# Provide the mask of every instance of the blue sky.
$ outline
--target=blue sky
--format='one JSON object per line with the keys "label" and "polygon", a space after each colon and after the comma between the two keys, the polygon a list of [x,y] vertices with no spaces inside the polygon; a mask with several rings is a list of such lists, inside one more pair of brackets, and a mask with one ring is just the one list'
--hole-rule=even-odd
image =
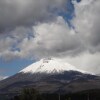
{"label": "blue sky", "polygon": [[0,60],[0,70],[1,68],[0,75],[3,76],[10,76],[18,72],[25,67],[26,67],[31,64],[35,62],[36,61],[25,59],[18,59],[11,61],[5,61],[1,59]]}

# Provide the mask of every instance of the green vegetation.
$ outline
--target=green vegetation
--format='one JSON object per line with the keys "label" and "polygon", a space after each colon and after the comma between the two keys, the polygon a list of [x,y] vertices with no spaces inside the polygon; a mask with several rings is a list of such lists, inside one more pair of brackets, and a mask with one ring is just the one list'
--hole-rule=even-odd
{"label": "green vegetation", "polygon": [[20,95],[18,96],[16,96],[12,99],[10,100],[42,100],[40,95],[38,91],[32,88],[33,89],[23,89]]}

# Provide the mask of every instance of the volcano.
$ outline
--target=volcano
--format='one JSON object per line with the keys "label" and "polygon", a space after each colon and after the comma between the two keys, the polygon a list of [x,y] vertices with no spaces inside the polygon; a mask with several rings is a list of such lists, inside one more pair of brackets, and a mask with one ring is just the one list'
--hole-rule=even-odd
{"label": "volcano", "polygon": [[55,93],[59,92],[64,93],[70,93],[77,92],[85,90],[96,89],[100,89],[100,76],[97,76],[88,72],[78,69],[74,66],[66,62],[64,62],[55,58],[43,58],[45,59],[41,59],[41,60],[34,63],[25,68],[16,74],[4,80],[0,81],[0,94],[5,93],[19,93],[20,90],[24,88],[34,88],[41,92],[42,93]]}
{"label": "volcano", "polygon": [[35,63],[34,63],[31,65],[20,71],[20,72],[25,73],[45,73],[49,74],[52,73],[50,74],[59,73],[63,73],[64,71],[68,71],[72,70],[77,71],[84,73],[85,73],[87,72],[78,69],[74,66],[70,64],[54,58],[45,58],[43,59],[42,59],[39,61]]}

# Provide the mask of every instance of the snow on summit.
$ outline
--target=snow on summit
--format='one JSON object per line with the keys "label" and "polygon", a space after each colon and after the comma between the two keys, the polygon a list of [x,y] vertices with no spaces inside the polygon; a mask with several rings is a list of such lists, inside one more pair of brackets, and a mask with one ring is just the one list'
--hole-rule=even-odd
{"label": "snow on summit", "polygon": [[34,63],[30,65],[24,69],[19,72],[28,73],[39,73],[37,72],[42,73],[53,73],[57,72],[58,73],[71,70],[75,71],[79,71],[83,73],[87,73],[86,72],[78,69],[74,66],[68,63],[66,63],[55,58],[43,58],[45,59],[41,59],[41,60]]}

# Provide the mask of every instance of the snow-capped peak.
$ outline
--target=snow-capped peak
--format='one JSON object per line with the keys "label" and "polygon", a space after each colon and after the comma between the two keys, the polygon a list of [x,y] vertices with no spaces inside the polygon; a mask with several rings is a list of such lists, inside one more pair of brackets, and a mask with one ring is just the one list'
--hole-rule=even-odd
{"label": "snow-capped peak", "polygon": [[34,63],[22,70],[19,72],[28,73],[53,73],[57,72],[58,73],[71,70],[78,71],[83,72],[81,73],[85,73],[87,72],[78,69],[74,66],[68,63],[66,63],[54,58],[46,58],[42,59],[39,61],[35,63]]}

